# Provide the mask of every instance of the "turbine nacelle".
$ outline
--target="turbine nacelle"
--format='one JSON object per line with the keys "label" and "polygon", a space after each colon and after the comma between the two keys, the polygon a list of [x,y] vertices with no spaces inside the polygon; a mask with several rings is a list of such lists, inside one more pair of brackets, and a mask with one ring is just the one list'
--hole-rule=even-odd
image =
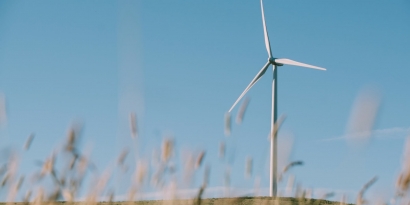
{"label": "turbine nacelle", "polygon": [[273,65],[278,66],[282,66],[284,65],[275,61],[277,58],[270,57],[269,59],[268,57],[268,62]]}

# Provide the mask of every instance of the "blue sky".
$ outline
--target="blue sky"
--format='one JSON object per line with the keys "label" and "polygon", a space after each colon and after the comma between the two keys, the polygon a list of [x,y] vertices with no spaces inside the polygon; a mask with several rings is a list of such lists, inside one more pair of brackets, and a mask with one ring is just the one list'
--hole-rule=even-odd
{"label": "blue sky", "polygon": [[[20,149],[29,134],[34,132],[36,137],[30,150],[22,154],[22,172],[33,172],[35,168],[33,161],[49,155],[55,147],[61,144],[71,123],[75,121],[83,121],[85,128],[82,141],[83,148],[92,147],[92,157],[98,166],[103,168],[114,162],[123,146],[127,146],[141,157],[148,158],[153,150],[159,148],[164,137],[173,136],[178,151],[175,157],[176,163],[181,163],[181,150],[207,150],[205,164],[212,166],[210,187],[223,186],[223,173],[227,166],[231,166],[231,186],[243,190],[253,190],[255,178],[260,177],[262,188],[268,187],[268,145],[267,136],[270,128],[271,68],[249,93],[250,102],[242,125],[233,124],[231,137],[224,137],[224,114],[263,65],[268,57],[264,44],[260,5],[257,0],[240,3],[214,1],[124,1],[119,3],[110,1],[30,2],[4,1],[0,3],[0,89],[7,101],[7,125],[1,129],[2,147]],[[410,57],[410,3],[406,1],[291,1],[265,0],[265,14],[274,57],[284,57],[327,68],[325,72],[290,66],[279,67],[278,82],[278,114],[286,114],[287,118],[279,135],[280,142],[293,144],[288,160],[303,160],[306,164],[290,172],[305,187],[355,193],[376,174],[380,178],[369,193],[375,195],[383,193],[386,200],[393,195],[395,181],[400,170],[404,144],[410,124],[410,98],[407,93]],[[352,148],[345,140],[322,141],[344,135],[355,99],[360,91],[369,87],[380,92],[381,104],[373,129],[380,130],[401,128],[382,137],[374,137],[364,146]],[[130,140],[128,116],[130,112],[137,112],[140,135],[138,141]],[[244,178],[246,156],[254,158],[254,172],[250,179]],[[221,141],[226,142],[228,159],[221,161],[218,157],[218,148]],[[202,168],[196,175],[195,183],[190,188],[198,187],[202,178]]]}

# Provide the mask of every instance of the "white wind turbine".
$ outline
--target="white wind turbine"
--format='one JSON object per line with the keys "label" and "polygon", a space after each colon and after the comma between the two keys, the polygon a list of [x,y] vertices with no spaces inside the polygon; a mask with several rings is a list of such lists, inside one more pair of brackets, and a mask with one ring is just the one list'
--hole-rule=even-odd
{"label": "white wind turbine", "polygon": [[272,94],[272,100],[271,123],[271,148],[270,155],[271,159],[270,164],[270,197],[276,197],[277,189],[277,141],[275,128],[275,124],[277,121],[277,77],[278,79],[277,70],[277,66],[290,65],[298,66],[320,70],[327,70],[323,68],[294,61],[289,59],[281,58],[274,58],[272,55],[268,34],[265,21],[264,13],[263,4],[262,0],[261,1],[262,18],[263,22],[264,36],[266,48],[269,56],[268,61],[262,68],[242,93],[230,109],[229,112],[231,112],[236,105],[242,98],[250,89],[264,74],[269,66],[269,64],[273,66]]}

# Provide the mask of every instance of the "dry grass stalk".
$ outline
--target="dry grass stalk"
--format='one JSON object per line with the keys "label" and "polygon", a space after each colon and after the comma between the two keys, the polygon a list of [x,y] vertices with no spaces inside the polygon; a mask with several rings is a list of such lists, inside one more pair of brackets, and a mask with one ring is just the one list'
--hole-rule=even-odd
{"label": "dry grass stalk", "polygon": [[171,157],[173,153],[173,147],[174,145],[173,140],[168,138],[163,141],[162,152],[162,160],[163,162],[167,162]]}
{"label": "dry grass stalk", "polygon": [[21,184],[18,184],[22,182],[17,182],[17,183],[12,184],[8,191],[9,191],[8,195],[7,196],[7,203],[8,205],[13,204],[11,203],[15,201],[15,198],[19,190],[19,188]]}
{"label": "dry grass stalk", "polygon": [[195,159],[193,153],[189,151],[188,151],[182,155],[182,159],[184,167],[184,171],[183,169],[184,175],[183,173],[184,179],[183,177],[184,182],[186,185],[190,185],[192,181],[193,174],[195,169]]}
{"label": "dry grass stalk", "polygon": [[42,177],[46,175],[51,173],[53,169],[54,160],[53,162],[52,159],[47,159],[47,160],[43,165],[40,175]]}
{"label": "dry grass stalk", "polygon": [[1,187],[4,187],[6,185],[10,178],[10,175],[8,174],[6,174],[3,178],[1,182]]}
{"label": "dry grass stalk", "polygon": [[305,192],[305,196],[307,199],[311,199],[312,197],[312,193],[313,195],[312,191],[313,193],[312,189],[306,189]]}
{"label": "dry grass stalk", "polygon": [[3,187],[7,185],[8,183],[13,181],[18,170],[18,160],[19,162],[17,155],[16,156],[13,152],[9,158],[9,159],[8,163],[6,167],[6,171],[4,176],[1,182],[1,187]]}
{"label": "dry grass stalk", "polygon": [[53,154],[47,159],[46,160],[43,164],[42,169],[40,175],[41,178],[48,174],[51,174],[52,173],[54,169],[55,159],[55,153],[51,153]]}
{"label": "dry grass stalk", "polygon": [[295,166],[296,166],[300,165],[299,166],[303,165],[303,161],[295,161],[290,163],[283,169],[283,173],[285,173],[291,168]]}
{"label": "dry grass stalk", "polygon": [[141,185],[143,182],[146,176],[147,172],[147,165],[144,163],[140,161],[137,164],[136,170],[135,181],[136,184]]}
{"label": "dry grass stalk", "polygon": [[246,160],[245,171],[246,169],[245,174],[245,175],[248,179],[252,174],[253,160],[251,157],[247,157]]}
{"label": "dry grass stalk", "polygon": [[299,183],[297,183],[296,186],[294,197],[296,198],[300,198],[302,194],[303,189],[302,188],[301,184]]}
{"label": "dry grass stalk", "polygon": [[46,201],[50,204],[51,204],[56,201],[60,198],[62,194],[61,195],[61,191],[59,187],[55,187],[54,189],[48,197],[47,195]]}
{"label": "dry grass stalk", "polygon": [[406,191],[409,190],[410,182],[410,137],[408,137],[406,142],[405,144],[403,156],[402,170],[398,178],[396,185],[397,189],[397,193],[396,195],[400,197],[400,196],[405,195]]}
{"label": "dry grass stalk", "polygon": [[305,201],[304,203],[306,202],[307,204],[311,204],[312,199],[313,191],[312,189],[305,189],[305,195],[304,199],[305,197]]}
{"label": "dry grass stalk", "polygon": [[131,134],[132,138],[136,138],[138,137],[137,122],[136,114],[135,113],[131,113],[130,116],[130,122]]}
{"label": "dry grass stalk", "polygon": [[[34,200],[35,204],[44,204],[44,202],[54,202],[62,198],[69,202],[74,202],[76,193],[80,189],[85,172],[90,165],[90,161],[88,157],[82,156],[78,151],[77,143],[78,145],[79,127],[72,127],[69,131],[64,150],[72,153],[73,158],[69,163],[70,170],[64,170],[59,173],[60,178],[57,177],[55,167],[54,169],[57,154],[53,153],[43,164],[41,171],[41,176],[51,175],[55,182],[54,191],[46,197],[44,190],[41,188]],[[152,179],[156,179],[159,183],[169,182],[166,174],[172,173],[174,166],[170,160],[174,152],[174,142],[170,139],[163,140],[161,156],[159,154],[159,170]],[[98,198],[106,188],[108,181],[111,177],[109,172],[105,172],[92,187],[93,188],[86,197],[86,204],[97,204]],[[147,174],[147,166],[138,162],[135,172],[133,183],[128,193],[130,203],[134,204],[135,197],[143,181]],[[206,166],[204,174],[204,181],[198,192],[197,199],[197,204],[201,203],[204,192],[208,184],[210,168]],[[3,185],[13,182],[13,177],[16,172],[16,163],[10,163],[5,174]],[[197,157],[192,157],[190,166],[193,171],[202,165],[205,155],[205,151],[201,151]],[[311,195],[310,190],[304,190],[299,184],[295,194],[301,204],[305,203],[305,198]],[[9,194],[9,199],[14,200],[16,194],[19,190],[24,180],[23,176],[14,185]],[[136,117],[132,112],[130,116],[131,128],[131,134],[136,137],[137,136]],[[282,115],[275,124],[271,137],[276,135],[286,116]],[[249,177],[252,173],[253,159],[249,157],[246,160],[246,175]],[[118,158],[117,164],[124,166],[125,161],[129,152],[128,149],[122,152]],[[225,131],[229,131],[227,135],[231,132],[231,117],[228,112],[225,118]],[[224,178],[225,180],[225,186],[230,186],[231,171],[228,166],[225,172]],[[303,161],[297,161],[291,163],[282,170],[284,174],[292,167],[298,165],[302,165]],[[27,140],[24,147],[27,151],[34,137],[32,133]],[[365,185],[359,195],[362,197],[365,191],[376,179],[373,179]],[[225,154],[225,144],[221,142],[219,152],[222,158]],[[261,200],[261,204],[273,203],[278,204],[280,200],[273,200]],[[288,189],[292,192],[294,180],[291,175],[288,184]],[[30,190],[23,199],[29,202],[31,195]],[[114,192],[109,192],[109,200],[111,203],[114,199]],[[243,119],[243,114],[239,113],[237,119],[240,123]],[[333,196],[333,193],[328,193],[322,197],[326,199]],[[233,201],[240,203],[245,202],[244,197]],[[404,179],[400,179],[401,183],[408,184]],[[248,102],[244,102],[245,109]],[[405,176],[400,175],[400,178]],[[175,201],[170,202],[175,203]]]}
{"label": "dry grass stalk", "polygon": [[3,164],[0,168],[0,176],[4,175],[6,173],[8,169],[7,164]]}
{"label": "dry grass stalk", "polygon": [[295,166],[301,166],[303,165],[303,161],[295,161],[290,163],[286,166],[285,166],[282,172],[279,176],[279,181],[281,181],[283,177],[286,173],[291,168]]}
{"label": "dry grass stalk", "polygon": [[295,194],[295,198],[297,199],[298,203],[299,204],[303,205],[305,204],[306,192],[302,187],[302,185],[298,183]]}
{"label": "dry grass stalk", "polygon": [[28,190],[24,196],[22,200],[24,202],[29,202],[32,194],[32,191],[30,190]]}
{"label": "dry grass stalk", "polygon": [[195,168],[198,169],[201,165],[205,156],[205,151],[201,151],[197,158],[195,165]]}
{"label": "dry grass stalk", "polygon": [[67,140],[65,144],[65,150],[69,152],[73,152],[74,155],[76,155],[76,149],[79,138],[82,128],[82,124],[78,123],[75,123],[69,130],[67,136]]}
{"label": "dry grass stalk", "polygon": [[286,115],[281,115],[274,124],[273,127],[273,129],[269,136],[268,140],[270,140],[274,137],[276,137],[279,130],[281,126],[286,118]]}
{"label": "dry grass stalk", "polygon": [[[398,189],[398,192],[402,192],[403,193],[408,190],[410,183],[410,172],[403,172],[405,173],[401,173],[398,178],[396,185]],[[397,194],[400,195],[402,194]]]}
{"label": "dry grass stalk", "polygon": [[68,202],[73,202],[74,200],[74,193],[72,191],[67,189],[63,189],[62,192],[63,199]]}
{"label": "dry grass stalk", "polygon": [[108,202],[110,204],[114,202],[115,198],[115,193],[112,189],[109,193]]}
{"label": "dry grass stalk", "polygon": [[373,177],[370,181],[365,184],[358,194],[357,201],[356,199],[356,204],[359,205],[366,204],[366,200],[363,198],[364,194],[368,188],[376,182],[378,178],[376,175],[375,177]]}
{"label": "dry grass stalk", "polygon": [[229,187],[230,185],[230,181],[231,171],[229,167],[225,169],[224,178],[224,183],[225,187]]}
{"label": "dry grass stalk", "polygon": [[23,176],[21,176],[18,181],[16,187],[17,191],[20,190],[21,187],[24,181],[25,177]]}
{"label": "dry grass stalk", "polygon": [[225,135],[228,136],[231,134],[231,117],[230,112],[227,112],[225,115]]}
{"label": "dry grass stalk", "polygon": [[210,167],[208,166],[206,166],[204,174],[204,179],[202,184],[195,199],[194,204],[196,205],[200,205],[202,204],[202,200],[203,194],[209,182]]}
{"label": "dry grass stalk", "polygon": [[7,122],[7,118],[6,105],[6,101],[4,95],[0,93],[0,126],[5,126]]}
{"label": "dry grass stalk", "polygon": [[23,148],[24,150],[28,150],[30,147],[35,135],[34,134],[33,132],[32,134],[30,134],[25,143]]}
{"label": "dry grass stalk", "polygon": [[346,205],[347,203],[347,199],[346,194],[343,194],[341,200],[340,201],[340,205]]}
{"label": "dry grass stalk", "polygon": [[222,159],[225,157],[226,147],[224,142],[221,142],[219,148],[219,157]]}
{"label": "dry grass stalk", "polygon": [[237,124],[241,124],[243,120],[244,116],[245,113],[250,100],[250,99],[248,96],[243,102],[241,106],[237,116],[236,121]]}
{"label": "dry grass stalk", "polygon": [[203,184],[200,188],[198,193],[194,204],[197,205],[201,205],[202,203],[202,196],[205,190],[206,186],[206,184]]}
{"label": "dry grass stalk", "polygon": [[286,195],[290,196],[293,192],[294,185],[295,179],[296,178],[292,175],[291,175],[288,177],[288,181],[286,187]]}
{"label": "dry grass stalk", "polygon": [[260,176],[256,176],[254,180],[254,196],[259,196],[260,192],[260,188],[261,180]]}
{"label": "dry grass stalk", "polygon": [[44,195],[44,190],[41,186],[38,191],[37,195],[34,200],[33,203],[33,205],[43,205],[44,203],[45,196]]}
{"label": "dry grass stalk", "polygon": [[86,204],[89,205],[93,205],[97,204],[98,200],[98,198],[103,192],[106,188],[108,182],[111,177],[111,172],[108,170],[101,175],[101,176],[97,178],[97,182],[95,184],[94,182],[92,186],[89,187],[91,188],[87,196],[86,200]]}
{"label": "dry grass stalk", "polygon": [[204,185],[205,183],[206,187],[209,182],[210,170],[210,166],[206,166],[205,168],[204,175],[203,183]]}
{"label": "dry grass stalk", "polygon": [[351,112],[350,118],[347,127],[347,134],[349,138],[366,140],[370,137],[377,114],[379,110],[381,100],[379,93],[374,90],[362,90],[358,95],[355,102]]}
{"label": "dry grass stalk", "polygon": [[87,155],[83,155],[79,158],[78,167],[78,174],[80,175],[84,175],[86,173],[87,169],[90,169],[92,171],[96,171],[96,167],[95,166],[91,161],[89,156]]}
{"label": "dry grass stalk", "polygon": [[123,149],[117,160],[117,163],[121,168],[124,173],[127,169],[125,163],[124,165],[125,160],[129,153],[129,150],[125,148],[126,149]]}

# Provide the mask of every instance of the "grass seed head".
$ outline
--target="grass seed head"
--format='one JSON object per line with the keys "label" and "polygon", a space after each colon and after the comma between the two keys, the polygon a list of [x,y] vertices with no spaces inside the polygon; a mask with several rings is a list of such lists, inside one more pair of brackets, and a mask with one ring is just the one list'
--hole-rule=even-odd
{"label": "grass seed head", "polygon": [[74,194],[71,190],[65,189],[62,190],[62,195],[65,201],[69,202],[73,202],[74,200]]}
{"label": "grass seed head", "polygon": [[89,164],[89,161],[87,157],[81,157],[78,164],[78,173],[81,175],[85,173]]}
{"label": "grass seed head", "polygon": [[288,181],[286,187],[286,192],[290,195],[293,191],[295,179],[296,178],[292,175],[290,175],[288,179]]}
{"label": "grass seed head", "polygon": [[10,175],[8,174],[6,174],[3,178],[1,182],[1,187],[4,187],[6,185],[10,178]]}
{"label": "grass seed head", "polygon": [[228,113],[225,113],[225,135],[228,136],[231,134],[231,116],[230,112],[226,112]]}
{"label": "grass seed head", "polygon": [[227,168],[226,170],[225,168],[224,179],[224,184],[227,188],[228,187],[230,186],[230,182],[231,172],[229,168]]}
{"label": "grass seed head", "polygon": [[246,160],[246,167],[245,165],[246,169],[245,169],[246,171],[245,175],[248,179],[252,174],[253,160],[251,157],[247,157]]}
{"label": "grass seed head", "polygon": [[347,201],[347,199],[346,194],[343,194],[341,200],[340,201],[340,205],[346,205]]}
{"label": "grass seed head", "polygon": [[205,169],[204,174],[204,178],[203,185],[206,186],[207,186],[207,185],[209,182],[210,170],[210,166],[206,166]]}
{"label": "grass seed head", "polygon": [[250,100],[248,96],[243,102],[237,115],[236,122],[237,124],[241,124],[243,120],[246,110]]}
{"label": "grass seed head", "polygon": [[0,168],[0,176],[4,175],[6,173],[8,169],[8,168],[7,164],[3,164]]}
{"label": "grass seed head", "polygon": [[137,166],[135,176],[135,183],[141,185],[143,182],[146,176],[147,172],[147,168],[146,164],[140,161],[137,164]]}
{"label": "grass seed head", "polygon": [[409,136],[406,141],[404,149],[402,166],[402,170],[400,174],[396,183],[397,192],[398,195],[404,193],[409,189],[410,183],[410,136]]}
{"label": "grass seed head", "polygon": [[130,122],[131,134],[132,138],[134,138],[138,137],[137,126],[137,121],[136,114],[134,113],[130,113]]}
{"label": "grass seed head", "polygon": [[355,140],[352,142],[357,142],[365,140],[368,140],[371,135],[372,129],[378,113],[380,105],[381,99],[379,93],[375,90],[363,89],[365,90],[360,91],[357,97],[353,106],[348,124],[346,129],[347,135],[349,140]]}
{"label": "grass seed head", "polygon": [[280,115],[276,122],[273,125],[273,129],[270,134],[268,140],[270,140],[274,138],[272,137],[277,137],[277,134],[279,130],[286,118],[286,115],[282,114],[283,115]]}
{"label": "grass seed head", "polygon": [[23,176],[21,176],[18,181],[16,187],[17,191],[20,189],[24,181],[25,177]]}
{"label": "grass seed head", "polygon": [[124,169],[124,164],[125,160],[129,153],[129,150],[127,149],[123,149],[121,153],[118,158],[117,163],[122,168]]}
{"label": "grass seed head", "polygon": [[364,194],[369,188],[372,185],[377,181],[378,177],[376,176],[374,177],[369,181],[365,184],[358,194],[356,202],[358,204],[363,204],[365,203]]}
{"label": "grass seed head", "polygon": [[47,202],[54,202],[58,200],[62,194],[61,195],[61,191],[59,187],[55,187],[53,191],[51,193],[47,198]]}
{"label": "grass seed head", "polygon": [[36,196],[34,200],[34,201],[33,205],[43,205],[44,199],[44,189],[41,187],[40,187]]}
{"label": "grass seed head", "polygon": [[51,174],[54,168],[55,158],[54,152],[53,154],[43,163],[42,169],[40,175],[43,176],[47,174]]}
{"label": "grass seed head", "polygon": [[222,160],[224,158],[226,150],[226,147],[224,142],[221,142],[219,146],[219,156]]}
{"label": "grass seed head", "polygon": [[25,143],[23,148],[24,150],[28,150],[30,147],[35,135],[34,134],[33,132],[32,134],[30,134]]}
{"label": "grass seed head", "polygon": [[205,156],[205,151],[201,151],[197,158],[195,165],[196,168],[199,168],[201,165]]}
{"label": "grass seed head", "polygon": [[173,153],[173,147],[174,145],[173,140],[168,138],[163,141],[162,150],[162,160],[163,162],[167,162],[171,157]]}
{"label": "grass seed head", "polygon": [[28,190],[24,196],[23,198],[23,202],[29,202],[32,194],[32,191],[30,190]]}
{"label": "grass seed head", "polygon": [[5,126],[7,122],[6,101],[4,95],[0,93],[0,126]]}
{"label": "grass seed head", "polygon": [[279,177],[278,177],[279,179],[277,180],[281,181],[283,177],[287,172],[289,169],[295,166],[299,166],[303,165],[303,161],[295,161],[290,163],[286,166],[285,166],[282,172],[283,173],[280,173]]}
{"label": "grass seed head", "polygon": [[114,202],[115,196],[115,192],[113,191],[111,191],[109,192],[108,203],[110,203],[110,204]]}
{"label": "grass seed head", "polygon": [[191,183],[195,168],[195,159],[193,153],[190,151],[186,151],[186,153],[183,153],[181,157],[182,157],[181,161],[183,162],[184,168],[184,174],[183,172],[184,179],[184,183],[188,184],[189,185]]}
{"label": "grass seed head", "polygon": [[74,152],[77,145],[78,140],[81,132],[82,130],[82,124],[78,123],[75,123],[69,130],[67,136],[65,147],[65,150],[69,152]]}

